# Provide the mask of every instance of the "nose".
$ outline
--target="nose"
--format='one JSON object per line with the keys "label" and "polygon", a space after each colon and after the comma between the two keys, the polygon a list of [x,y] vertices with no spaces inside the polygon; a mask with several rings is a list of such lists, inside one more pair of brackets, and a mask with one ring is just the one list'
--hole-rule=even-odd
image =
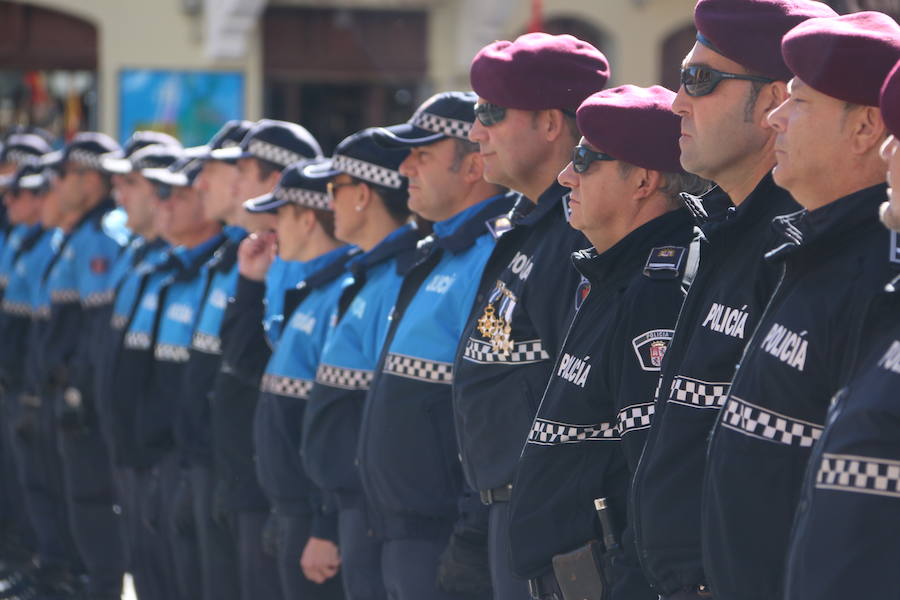
{"label": "nose", "polygon": [[473,142],[478,143],[487,139],[487,129],[477,118],[470,129],[468,136],[469,140]]}
{"label": "nose", "polygon": [[414,153],[410,153],[401,163],[398,169],[399,173],[409,178],[413,175],[415,171],[414,164],[415,162]]}
{"label": "nose", "polygon": [[675,97],[673,100],[671,107],[671,111],[683,117],[689,113],[690,98],[686,93],[683,85],[680,85]]}
{"label": "nose", "polygon": [[573,163],[570,161],[558,175],[557,180],[560,184],[571,189],[574,189],[578,187],[578,176],[574,170]]}

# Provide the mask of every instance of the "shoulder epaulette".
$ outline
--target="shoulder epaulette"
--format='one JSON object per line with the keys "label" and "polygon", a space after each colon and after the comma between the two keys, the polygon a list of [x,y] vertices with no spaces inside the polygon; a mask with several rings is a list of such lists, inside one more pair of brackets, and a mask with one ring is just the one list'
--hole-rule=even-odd
{"label": "shoulder epaulette", "polygon": [[644,266],[643,271],[644,276],[653,279],[671,279],[678,278],[681,274],[684,266],[687,250],[685,247],[677,246],[663,246],[652,249]]}

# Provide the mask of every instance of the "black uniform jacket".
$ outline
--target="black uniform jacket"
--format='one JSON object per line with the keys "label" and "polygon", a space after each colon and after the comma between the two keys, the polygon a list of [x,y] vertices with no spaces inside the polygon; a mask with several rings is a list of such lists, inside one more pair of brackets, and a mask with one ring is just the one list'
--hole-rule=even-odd
{"label": "black uniform jacket", "polygon": [[698,229],[699,267],[678,319],[675,334],[664,361],[655,400],[655,414],[633,484],[634,528],[642,566],[655,590],[664,595],[706,583],[700,544],[700,501],[708,438],[729,388],[738,361],[778,281],[781,267],[765,260],[764,254],[777,244],[772,218],[800,209],[793,199],[767,175],[740,205],[735,207],[720,188],[715,188],[700,198],[685,195],[685,203],[694,215]]}
{"label": "black uniform jacket", "polygon": [[517,462],[560,347],[574,312],[581,276],[571,265],[571,254],[590,245],[584,236],[567,223],[567,189],[555,182],[533,203],[521,196],[509,216],[497,219],[493,227],[500,236],[483,272],[473,310],[456,352],[453,388],[454,412],[464,474],[473,490],[488,490],[512,483]]}
{"label": "black uniform jacket", "polygon": [[[692,233],[692,222],[687,210],[676,210],[644,224],[601,255],[590,249],[574,254],[574,265],[590,284],[589,293],[574,317],[547,387],[519,463],[512,493],[510,531],[513,570],[521,577],[534,578],[550,570],[553,556],[574,550],[593,539],[602,540],[593,500],[606,497],[618,528],[615,534],[621,541],[627,522],[627,491],[653,415],[652,395],[684,296],[682,285]],[[654,597],[641,573],[629,539],[624,544],[629,551],[618,584],[629,590],[629,598]]]}
{"label": "black uniform jacket", "polygon": [[842,383],[840,375],[847,367],[862,311],[888,278],[892,267],[887,258],[891,238],[877,218],[877,208],[886,198],[883,184],[853,193],[819,209],[779,217],[775,222],[785,241],[766,256],[784,267],[782,277],[745,351],[711,437],[704,483],[701,513],[705,572],[716,597],[732,599],[781,598],[787,543],[802,479],[812,446],[820,436],[830,400]]}

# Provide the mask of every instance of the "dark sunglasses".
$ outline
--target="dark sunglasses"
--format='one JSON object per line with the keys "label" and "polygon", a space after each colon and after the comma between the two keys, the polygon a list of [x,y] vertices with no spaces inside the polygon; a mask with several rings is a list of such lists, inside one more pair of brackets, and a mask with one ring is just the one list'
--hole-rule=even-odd
{"label": "dark sunglasses", "polygon": [[581,174],[586,172],[594,161],[614,161],[618,159],[601,152],[596,152],[582,145],[576,145],[573,150],[572,161],[574,172]]}
{"label": "dark sunglasses", "polygon": [[719,71],[706,66],[698,65],[692,65],[681,68],[681,83],[689,96],[696,97],[711,94],[720,82],[726,79],[753,81],[765,83],[772,83],[775,79],[759,76],[736,74]]}
{"label": "dark sunglasses", "polygon": [[476,119],[485,127],[490,127],[504,120],[506,116],[506,107],[486,102],[479,104],[474,104],[474,110]]}

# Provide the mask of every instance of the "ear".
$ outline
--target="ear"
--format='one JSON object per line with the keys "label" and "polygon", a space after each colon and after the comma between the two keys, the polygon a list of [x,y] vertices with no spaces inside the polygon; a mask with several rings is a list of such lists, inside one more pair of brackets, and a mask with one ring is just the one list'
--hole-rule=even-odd
{"label": "ear", "polygon": [[568,135],[568,126],[565,119],[564,113],[558,109],[549,109],[541,111],[538,115],[538,119],[539,126],[544,133],[548,141],[554,141],[564,135]]}
{"label": "ear", "polygon": [[786,83],[781,81],[776,81],[765,85],[761,89],[753,109],[755,117],[755,122],[765,129],[772,128],[768,121],[768,114],[779,107],[789,96]]}
{"label": "ear", "polygon": [[470,185],[475,184],[483,180],[484,163],[482,155],[478,151],[469,153],[463,157],[460,169],[460,173],[465,183]]}
{"label": "ear", "polygon": [[275,190],[274,189],[278,183],[280,179],[281,175],[281,171],[272,171],[267,177],[264,182],[267,188]]}
{"label": "ear", "polygon": [[878,107],[861,106],[854,109],[854,114],[848,116],[847,123],[851,137],[851,151],[860,155],[864,155],[874,151],[878,151],[887,134],[885,126]]}
{"label": "ear", "polygon": [[637,200],[643,200],[656,194],[660,186],[663,182],[663,178],[660,172],[644,168],[635,167],[632,172],[631,177],[634,185],[633,190],[633,197]]}
{"label": "ear", "polygon": [[350,187],[351,189],[356,190],[356,194],[354,198],[354,207],[360,211],[366,211],[374,199],[375,193],[369,185],[368,183],[363,182],[358,185]]}

